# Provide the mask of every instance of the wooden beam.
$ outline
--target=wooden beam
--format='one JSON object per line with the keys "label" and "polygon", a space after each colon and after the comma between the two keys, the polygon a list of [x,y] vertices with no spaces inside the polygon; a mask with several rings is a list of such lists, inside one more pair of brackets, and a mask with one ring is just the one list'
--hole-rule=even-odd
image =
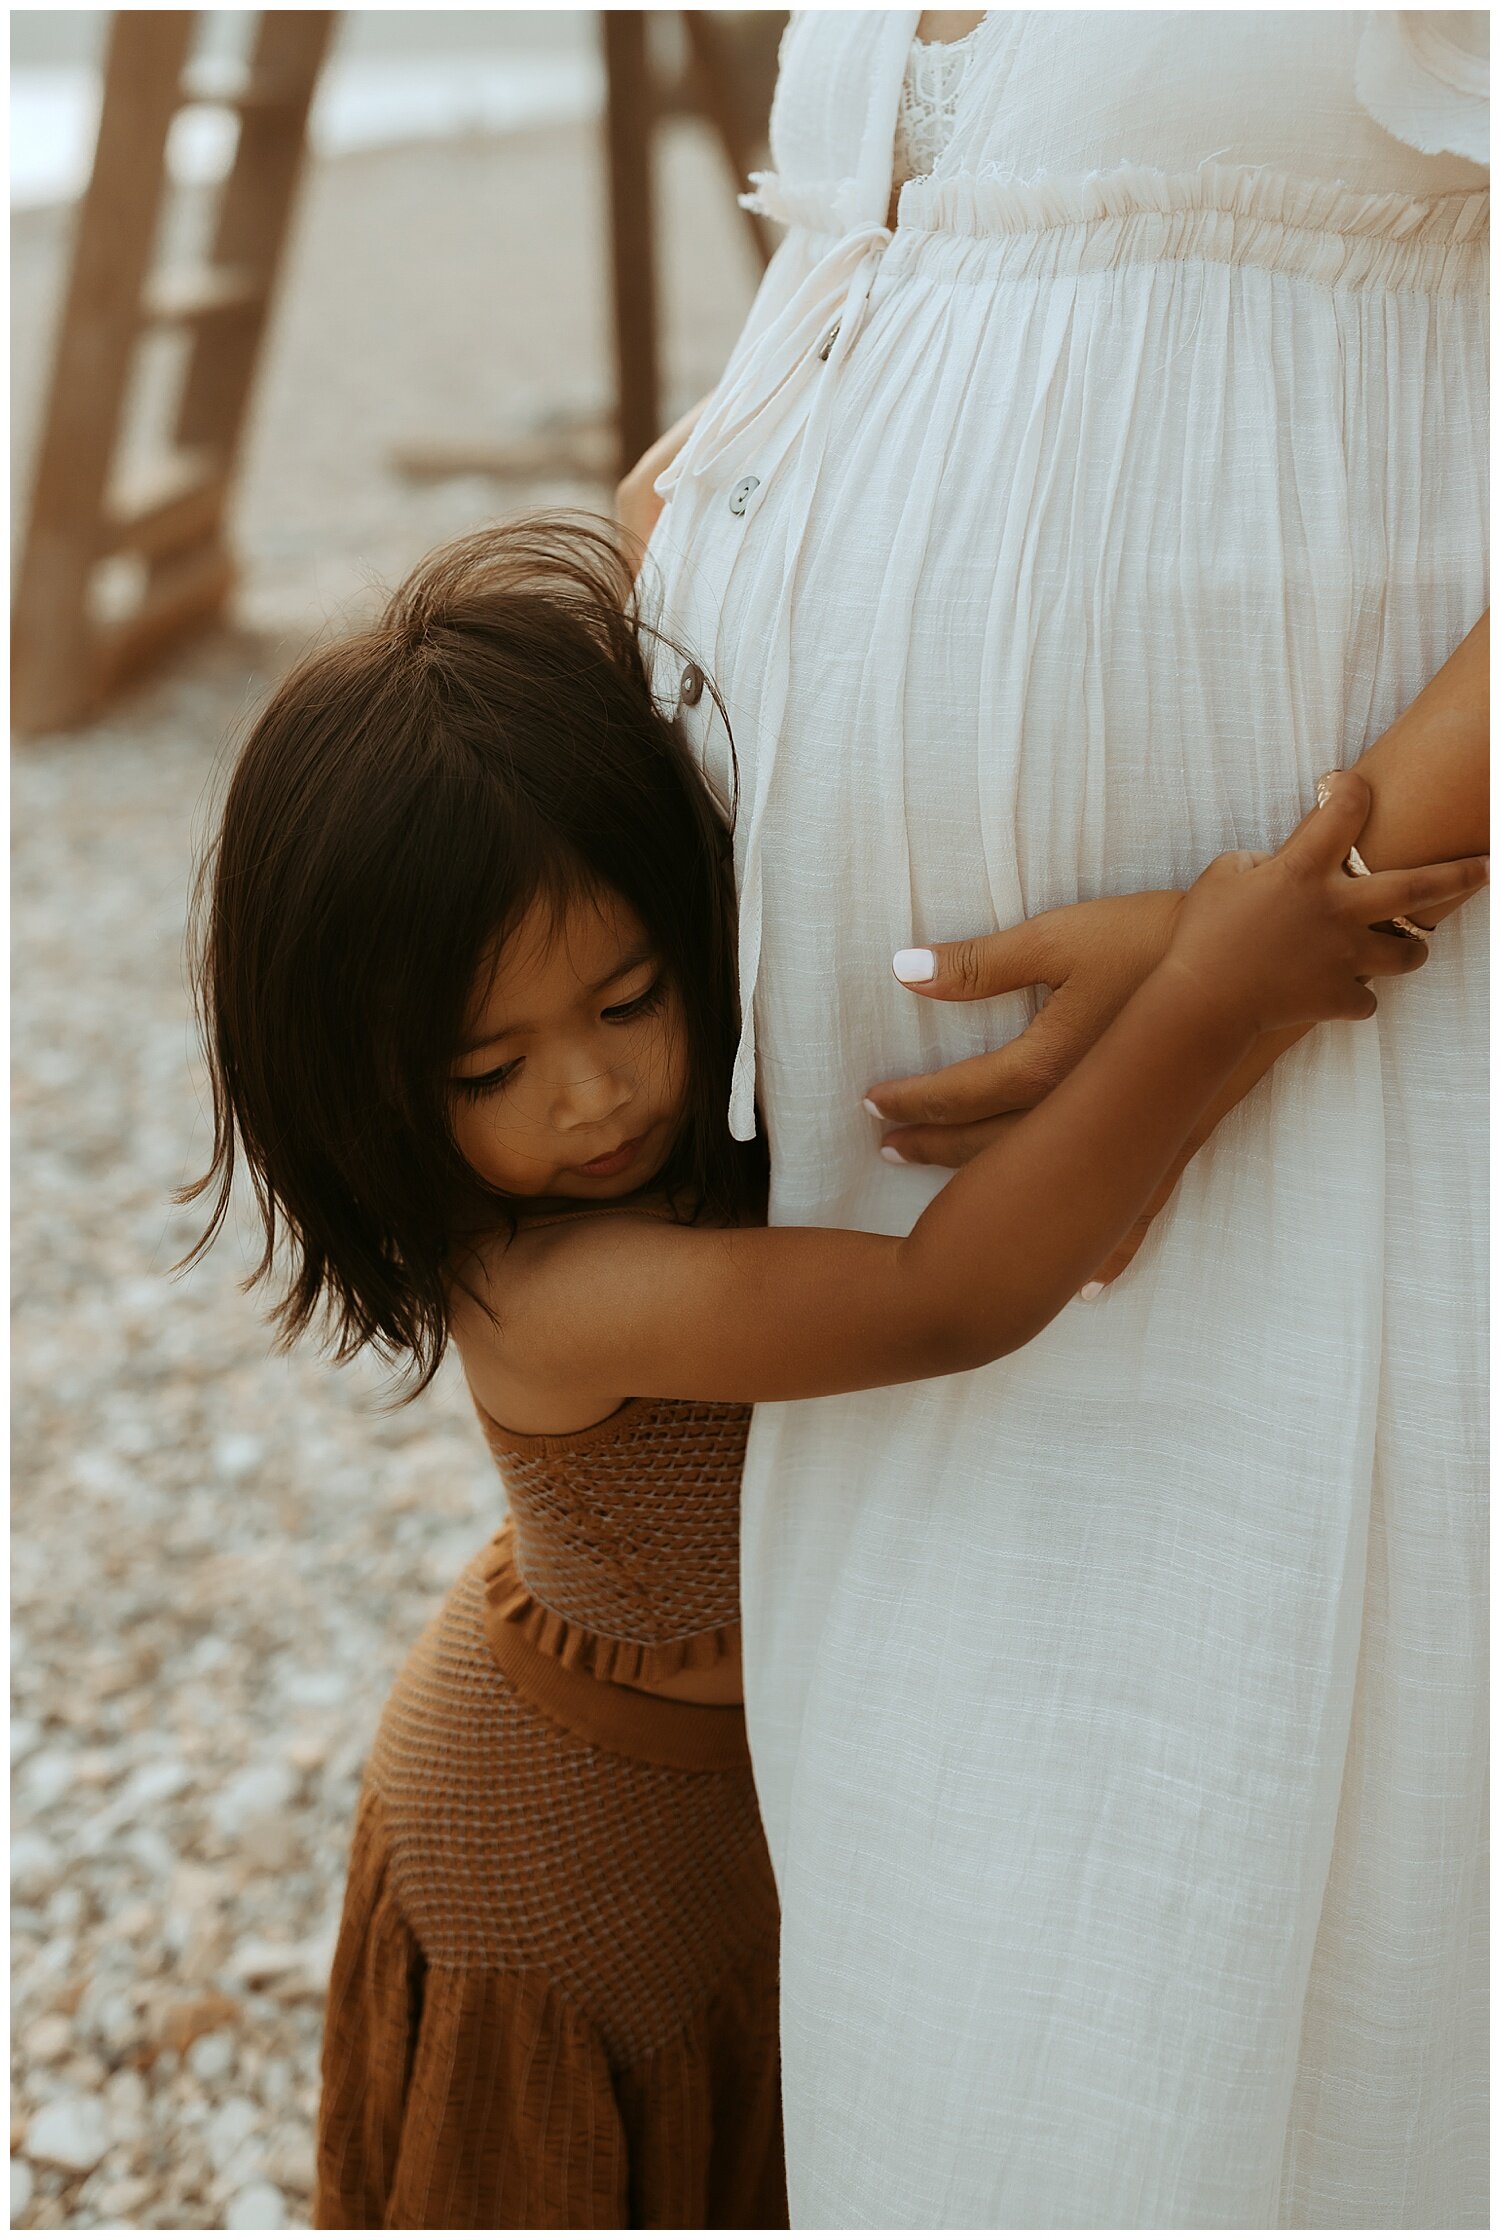
{"label": "wooden beam", "polygon": [[156,662],[167,648],[191,631],[215,620],[234,587],[235,571],[231,557],[216,543],[198,545],[159,563],[143,601],[127,619],[102,634],[92,658],[94,692],[101,699]]}
{"label": "wooden beam", "polygon": [[246,84],[298,90],[243,106],[236,157],[222,191],[207,264],[211,274],[235,275],[254,290],[254,302],[238,307],[234,317],[198,317],[172,441],[179,452],[211,452],[226,483],[233,480],[244,438],[249,405],[304,158],[308,116],[319,73],[336,20],[335,12],[278,9],[262,11]]}
{"label": "wooden beam", "polygon": [[209,318],[238,316],[259,309],[264,299],[264,283],[258,274],[243,270],[215,271],[204,267],[160,275],[147,282],[139,312],[142,325],[183,327]]}
{"label": "wooden beam", "polygon": [[600,13],[606,71],[606,144],[611,246],[611,273],[617,394],[617,473],[622,476],[660,432],[657,299],[654,234],[653,107],[648,44],[649,23],[645,11],[610,9]]}
{"label": "wooden beam", "polygon": [[98,527],[116,444],[144,277],[149,264],[164,186],[166,137],[178,100],[178,81],[198,18],[190,11],[119,11],[112,18],[104,75],[101,120],[91,179],[76,216],[75,253],[58,332],[13,615],[12,660],[13,718],[18,730],[41,732],[81,720],[93,698],[88,595]]}
{"label": "wooden beam", "polygon": [[113,491],[100,525],[98,550],[101,556],[128,551],[153,561],[218,538],[228,489],[212,453],[196,452],[171,456],[149,470],[122,480]]}

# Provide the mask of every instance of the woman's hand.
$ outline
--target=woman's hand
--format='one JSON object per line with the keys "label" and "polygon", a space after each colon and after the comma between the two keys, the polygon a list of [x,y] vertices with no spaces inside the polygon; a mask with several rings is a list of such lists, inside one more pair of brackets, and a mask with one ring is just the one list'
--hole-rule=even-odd
{"label": "woman's hand", "polygon": [[1084,902],[1054,910],[992,934],[900,954],[897,974],[913,992],[938,1001],[971,1002],[1034,986],[1051,991],[1045,1006],[1023,1032],[1003,1047],[929,1074],[879,1083],[869,1091],[869,1101],[890,1124],[882,1138],[883,1146],[908,1163],[961,1167],[1004,1130],[1008,1120],[1035,1105],[1068,1074],[1166,953],[1184,896],[1173,889]]}
{"label": "woman's hand", "polygon": [[[1442,915],[1485,882],[1481,860],[1352,882],[1338,868],[1369,807],[1369,790],[1363,779],[1345,773],[1334,785],[1329,808],[1339,828],[1326,848],[1330,816],[1313,811],[1276,858],[1238,855],[1220,859],[1197,885],[1191,906],[1175,891],[1109,899],[1052,912],[995,935],[902,954],[896,961],[905,984],[941,1000],[972,1000],[1036,984],[1054,991],[1038,1018],[1007,1047],[929,1075],[875,1085],[869,1100],[881,1117],[897,1122],[882,1138],[886,1151],[909,1162],[962,1166],[1060,1082],[1169,947],[1203,978],[1231,978],[1249,950],[1235,926],[1252,894],[1244,877],[1293,879],[1286,908],[1337,916],[1341,941],[1347,919],[1348,952],[1329,967],[1345,980],[1353,968],[1372,974],[1415,969],[1426,956],[1426,947],[1371,932],[1367,914],[1381,915],[1398,889],[1423,920]],[[1289,1015],[1308,1002],[1321,1017],[1342,1015],[1320,989],[1303,988],[1294,941],[1287,989],[1270,990],[1265,982],[1263,944],[1255,943],[1255,974],[1267,1027],[1204,1116],[1132,1231],[1095,1278],[1111,1282],[1130,1262],[1186,1165],[1220,1122],[1306,1030],[1306,1021]],[[1356,990],[1350,1017],[1371,1009]]]}
{"label": "woman's hand", "polygon": [[616,488],[616,516],[623,528],[638,543],[642,554],[663,508],[663,502],[653,487],[687,441],[706,401],[702,399],[667,431],[639,459]]}
{"label": "woman's hand", "polygon": [[[907,1163],[962,1167],[1064,1078],[1166,951],[1178,893],[1134,894],[1062,908],[1000,933],[936,948],[934,976],[916,991],[940,1000],[977,1000],[1036,983],[1054,991],[1031,1025],[1004,1048],[927,1075],[878,1084],[869,1096],[891,1122],[881,1142]],[[1202,1117],[1135,1224],[1093,1279],[1102,1286],[1111,1283],[1129,1266],[1188,1165],[1231,1111],[1310,1028],[1302,1024],[1261,1036]]]}

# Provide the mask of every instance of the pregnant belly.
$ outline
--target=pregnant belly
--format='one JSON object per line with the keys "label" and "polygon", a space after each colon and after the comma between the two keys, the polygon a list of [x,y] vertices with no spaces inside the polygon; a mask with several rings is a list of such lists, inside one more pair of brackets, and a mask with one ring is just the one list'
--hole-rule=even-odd
{"label": "pregnant belly", "polygon": [[[663,523],[669,622],[712,667],[728,707],[739,783],[736,856],[742,896],[741,999],[752,1008],[779,1204],[851,1220],[920,1186],[914,1176],[871,1182],[869,1128],[858,1099],[871,1081],[948,1062],[1013,1035],[1032,1013],[1026,994],[981,1007],[919,1004],[890,978],[893,949],[1009,923],[1093,895],[1187,883],[1224,848],[1276,845],[1309,805],[1320,772],[1355,758],[1440,666],[1485,605],[1486,340],[1481,299],[1316,285],[1286,272],[1190,258],[1027,281],[1015,277],[1016,245],[994,250],[1000,277],[975,267],[987,244],[903,244],[900,233],[864,320],[790,442],[784,421],[734,463],[749,500],[699,475],[676,497]],[[687,727],[727,797],[734,773],[706,694]],[[803,1155],[845,1183],[787,1192],[788,1160]]]}
{"label": "pregnant belly", "polygon": [[[744,801],[764,793],[765,866],[803,856],[794,882],[874,871],[869,849],[939,912],[974,899],[958,866],[980,856],[995,909],[1034,911],[1099,891],[1180,881],[1225,847],[1274,843],[1297,819],[1321,770],[1354,757],[1438,667],[1484,605],[1484,344],[1469,312],[1365,296],[1317,294],[1279,274],[1203,265],[1108,274],[985,300],[983,290],[894,283],[878,293],[825,410],[737,524],[699,497],[701,541],[685,518],[687,622],[710,649],[731,717]],[[703,725],[709,762],[728,786],[728,751]],[[1361,375],[1377,349],[1396,370],[1377,385]]]}

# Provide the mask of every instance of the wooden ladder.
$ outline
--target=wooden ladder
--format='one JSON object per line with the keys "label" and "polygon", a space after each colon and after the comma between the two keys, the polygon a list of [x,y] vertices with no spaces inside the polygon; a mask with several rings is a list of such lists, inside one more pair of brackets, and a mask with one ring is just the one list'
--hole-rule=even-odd
{"label": "wooden ladder", "polygon": [[[274,286],[293,213],[310,106],[336,17],[335,12],[263,11],[249,68],[226,76],[189,68],[196,12],[118,10],[113,17],[93,175],[79,214],[13,611],[12,707],[15,730],[35,734],[76,724],[183,632],[220,613],[235,579],[225,519]],[[601,10],[606,80],[605,134],[616,377],[611,458],[580,455],[587,427],[555,442],[544,464],[592,473],[623,472],[660,433],[653,158],[657,105],[648,10]],[[220,195],[208,264],[200,271],[156,273],[152,256],[165,198],[167,134],[178,111],[199,104],[231,109],[239,119],[237,155]],[[764,122],[748,114],[732,51],[712,11],[682,11],[694,104],[711,124],[736,187],[749,170]],[[140,345],[162,329],[187,330],[190,342],[167,455],[144,473],[120,470],[122,423]],[[401,470],[424,475],[513,469],[516,451],[425,443],[404,453]],[[113,620],[102,611],[105,563],[132,561],[137,593],[132,611]],[[774,244],[767,222],[747,212],[745,221],[762,267]]]}
{"label": "wooden ladder", "polygon": [[[62,312],[13,611],[12,704],[16,729],[36,733],[76,724],[178,634],[220,612],[234,580],[224,516],[303,159],[309,108],[336,17],[334,11],[263,11],[245,70],[211,75],[189,67],[197,11],[118,10],[113,14],[93,175],[78,216],[70,279]],[[157,272],[152,259],[166,189],[168,132],[178,111],[201,104],[232,110],[239,121],[237,150],[219,199],[203,269]],[[119,458],[125,404],[143,341],[165,329],[186,330],[189,339],[166,457],[126,479]],[[137,588],[132,610],[115,619],[101,613],[101,564],[123,557],[134,559]]]}

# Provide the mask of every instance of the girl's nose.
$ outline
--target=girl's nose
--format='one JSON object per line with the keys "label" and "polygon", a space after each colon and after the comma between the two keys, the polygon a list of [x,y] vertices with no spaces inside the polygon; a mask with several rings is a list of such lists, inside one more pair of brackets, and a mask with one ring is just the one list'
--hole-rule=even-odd
{"label": "girl's nose", "polygon": [[562,1130],[599,1125],[628,1102],[632,1092],[632,1084],[621,1069],[580,1062],[556,1086],[553,1103],[554,1124]]}

